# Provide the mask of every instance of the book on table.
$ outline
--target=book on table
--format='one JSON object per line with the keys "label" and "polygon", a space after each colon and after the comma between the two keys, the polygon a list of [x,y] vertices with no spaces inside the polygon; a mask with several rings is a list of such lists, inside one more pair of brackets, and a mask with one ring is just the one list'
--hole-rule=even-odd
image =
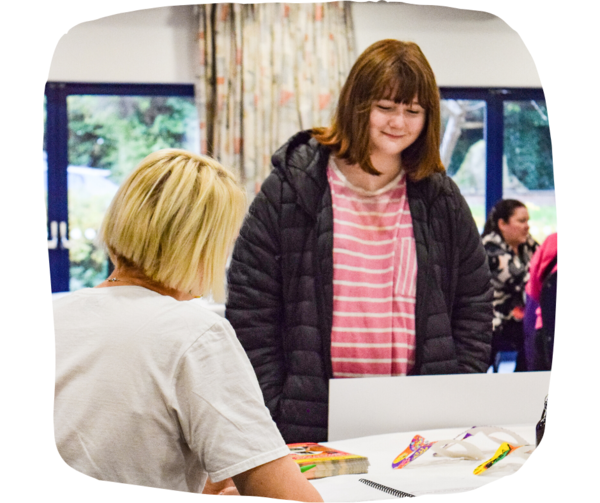
{"label": "book on table", "polygon": [[293,458],[308,479],[314,479],[337,475],[368,473],[369,462],[367,457],[348,453],[341,451],[315,443],[295,443],[288,445]]}

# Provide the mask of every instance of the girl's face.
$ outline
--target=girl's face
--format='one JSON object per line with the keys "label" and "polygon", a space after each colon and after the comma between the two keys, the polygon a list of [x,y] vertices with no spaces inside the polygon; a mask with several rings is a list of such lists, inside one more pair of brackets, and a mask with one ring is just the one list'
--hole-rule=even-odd
{"label": "girl's face", "polygon": [[419,104],[416,96],[412,103],[408,105],[385,99],[377,100],[372,103],[370,115],[370,134],[371,156],[397,156],[417,139],[424,128],[426,117],[426,112]]}
{"label": "girl's face", "polygon": [[500,218],[498,222],[498,227],[501,232],[503,237],[507,244],[515,247],[526,242],[529,232],[529,215],[526,207],[517,207],[509,218],[507,222]]}

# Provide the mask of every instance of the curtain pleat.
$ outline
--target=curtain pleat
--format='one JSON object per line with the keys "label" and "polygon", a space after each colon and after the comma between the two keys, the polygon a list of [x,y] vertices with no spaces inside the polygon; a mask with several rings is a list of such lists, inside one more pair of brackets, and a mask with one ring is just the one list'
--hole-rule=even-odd
{"label": "curtain pleat", "polygon": [[199,114],[202,153],[210,155],[235,172],[250,194],[255,194],[271,169],[270,159],[275,150],[299,130],[328,125],[334,111],[337,97],[355,59],[354,30],[349,2],[305,4],[268,3],[264,4],[210,4],[198,6],[198,27],[199,65],[196,86],[196,102]]}

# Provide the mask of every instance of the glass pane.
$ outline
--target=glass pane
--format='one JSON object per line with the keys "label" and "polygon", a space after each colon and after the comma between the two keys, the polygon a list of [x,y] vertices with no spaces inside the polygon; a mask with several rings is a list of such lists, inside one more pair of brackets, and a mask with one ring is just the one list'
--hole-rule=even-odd
{"label": "glass pane", "polygon": [[442,136],[440,150],[442,161],[446,167],[448,173],[458,185],[469,206],[478,227],[481,232],[485,223],[486,149],[484,131],[486,107],[485,101],[479,100],[452,100],[446,99],[441,101]]}
{"label": "glass pane", "polygon": [[520,200],[527,205],[530,216],[530,232],[539,244],[550,234],[556,231],[556,213],[551,142],[545,101],[527,100],[529,101],[504,101],[504,147],[503,170],[503,197]]}
{"label": "glass pane", "polygon": [[193,98],[169,97],[72,95],[67,100],[69,131],[69,158],[68,177],[70,260],[70,290],[86,287],[92,287],[104,280],[108,273],[108,258],[102,249],[97,246],[95,239],[104,214],[119,185],[124,179],[147,154],[162,148],[181,148],[199,153],[199,131],[197,113]]}

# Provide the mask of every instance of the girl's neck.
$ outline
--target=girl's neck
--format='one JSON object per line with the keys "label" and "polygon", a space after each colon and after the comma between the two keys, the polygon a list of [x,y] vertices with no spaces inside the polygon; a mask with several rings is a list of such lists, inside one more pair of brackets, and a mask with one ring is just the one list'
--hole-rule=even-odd
{"label": "girl's neck", "polygon": [[400,160],[399,156],[393,157],[375,158],[372,155],[371,160],[373,165],[382,175],[373,175],[366,172],[357,164],[349,164],[345,161],[334,157],[334,162],[338,168],[350,183],[355,186],[370,192],[376,191],[384,187],[397,177],[401,170]]}

